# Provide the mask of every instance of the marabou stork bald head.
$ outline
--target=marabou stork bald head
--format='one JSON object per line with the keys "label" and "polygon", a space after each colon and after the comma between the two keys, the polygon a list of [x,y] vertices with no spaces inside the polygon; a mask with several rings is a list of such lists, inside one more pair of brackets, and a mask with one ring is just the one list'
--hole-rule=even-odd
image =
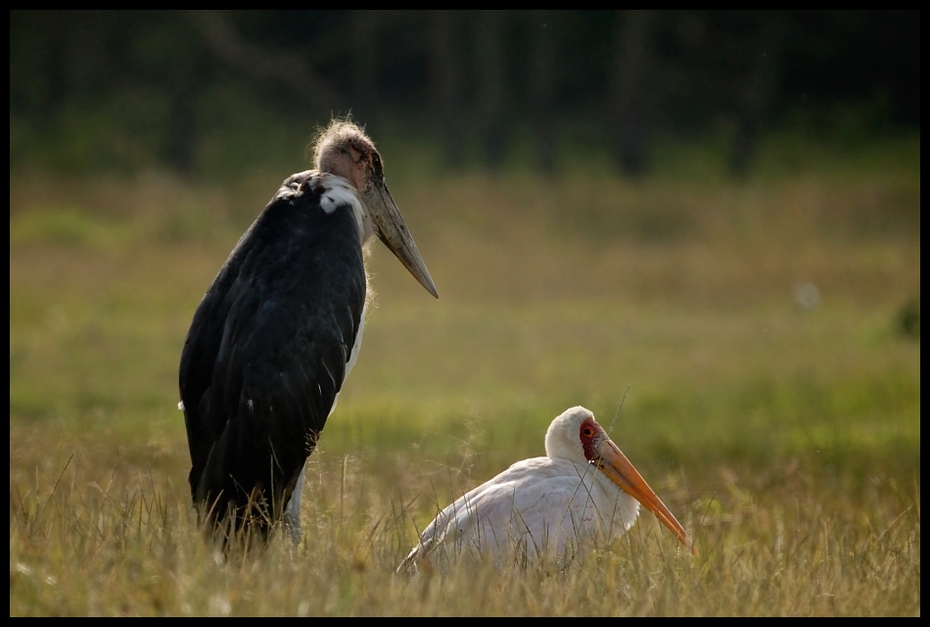
{"label": "marabou stork bald head", "polygon": [[335,174],[348,180],[360,194],[364,202],[362,241],[366,242],[373,231],[411,273],[434,297],[438,298],[438,292],[385,182],[383,161],[373,142],[361,128],[350,122],[334,120],[318,137],[314,150],[314,160],[317,171]]}
{"label": "marabou stork bald head", "polygon": [[382,160],[371,139],[354,123],[336,120],[320,133],[315,150],[315,169],[290,175],[238,242],[196,310],[181,356],[179,382],[192,463],[189,479],[194,503],[209,531],[226,543],[241,529],[257,531],[262,537],[282,519],[294,538],[300,538],[299,511],[305,465],[338,398],[343,383],[357,358],[365,319],[367,279],[362,248],[375,233],[433,296],[439,296],[424,262],[386,185]]}

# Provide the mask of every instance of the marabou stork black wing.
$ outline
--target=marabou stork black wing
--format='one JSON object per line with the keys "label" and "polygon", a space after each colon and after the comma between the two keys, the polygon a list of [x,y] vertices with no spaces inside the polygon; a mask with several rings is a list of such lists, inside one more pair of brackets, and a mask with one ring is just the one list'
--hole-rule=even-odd
{"label": "marabou stork black wing", "polygon": [[289,179],[238,243],[195,312],[180,362],[180,388],[192,462],[190,481],[194,503],[211,510],[213,521],[224,519],[231,505],[237,509],[237,515],[274,521],[280,516],[341,388],[361,320],[366,293],[366,280],[358,227],[351,207],[345,205],[327,213],[320,205],[322,189],[310,172]]}

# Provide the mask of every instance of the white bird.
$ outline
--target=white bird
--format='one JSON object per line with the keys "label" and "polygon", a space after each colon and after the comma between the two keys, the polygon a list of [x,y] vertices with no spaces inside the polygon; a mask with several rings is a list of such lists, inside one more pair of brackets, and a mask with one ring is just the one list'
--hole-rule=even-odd
{"label": "white bird", "polygon": [[282,517],[295,540],[300,538],[299,512],[305,464],[335,405],[342,385],[357,357],[363,333],[368,290],[363,249],[373,234],[382,240],[427,291],[438,298],[437,290],[386,184],[381,156],[368,136],[351,122],[334,121],[318,138],[315,153],[316,169],[290,175],[239,241],[198,306],[185,343],[179,368],[180,407],[184,412],[192,465],[189,477],[192,498],[206,524],[224,540],[245,527],[264,537]]}
{"label": "white bird", "polygon": [[587,547],[605,544],[627,531],[637,519],[640,504],[653,513],[694,553],[693,545],[686,531],[597,422],[592,412],[579,405],[566,410],[552,421],[545,438],[546,456],[519,461],[489,481],[472,490],[444,509],[423,531],[417,544],[398,567],[398,572],[411,571],[422,561],[434,566],[464,553],[524,563],[546,555],[562,558],[577,555]]}

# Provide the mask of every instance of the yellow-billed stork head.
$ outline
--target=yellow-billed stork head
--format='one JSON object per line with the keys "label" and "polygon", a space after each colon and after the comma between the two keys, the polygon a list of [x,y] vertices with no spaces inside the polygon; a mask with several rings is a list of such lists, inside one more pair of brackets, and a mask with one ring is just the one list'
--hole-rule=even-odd
{"label": "yellow-billed stork head", "polygon": [[624,491],[657,517],[661,523],[669,529],[694,553],[693,545],[686,531],[596,420],[592,412],[580,405],[567,410],[553,420],[547,432],[545,443],[547,455],[551,458],[562,458],[594,466]]}

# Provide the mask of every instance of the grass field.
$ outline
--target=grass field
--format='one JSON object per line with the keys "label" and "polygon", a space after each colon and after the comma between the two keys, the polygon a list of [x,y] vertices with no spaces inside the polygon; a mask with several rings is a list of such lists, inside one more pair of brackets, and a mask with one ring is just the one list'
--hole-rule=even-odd
{"label": "grass field", "polygon": [[[433,300],[378,243],[369,260],[379,307],[370,312],[364,348],[309,466],[303,513],[305,540],[295,553],[279,542],[260,557],[218,565],[196,532],[186,484],[189,460],[177,389],[177,363],[193,310],[236,240],[289,171],[254,176],[225,187],[196,185],[156,174],[125,180],[74,180],[11,174],[10,299],[10,615],[542,615],[920,615],[920,335],[904,333],[901,311],[920,295],[920,142],[901,166],[778,176],[747,183],[654,178],[636,184],[589,172],[544,182],[530,175],[433,177],[423,182],[403,172],[391,186],[442,297]],[[437,508],[524,456],[542,455],[544,430],[554,416],[575,403],[589,407],[694,538],[697,556],[691,557],[647,514],[628,535],[565,568],[500,569],[481,564],[407,578],[392,572]]]}

